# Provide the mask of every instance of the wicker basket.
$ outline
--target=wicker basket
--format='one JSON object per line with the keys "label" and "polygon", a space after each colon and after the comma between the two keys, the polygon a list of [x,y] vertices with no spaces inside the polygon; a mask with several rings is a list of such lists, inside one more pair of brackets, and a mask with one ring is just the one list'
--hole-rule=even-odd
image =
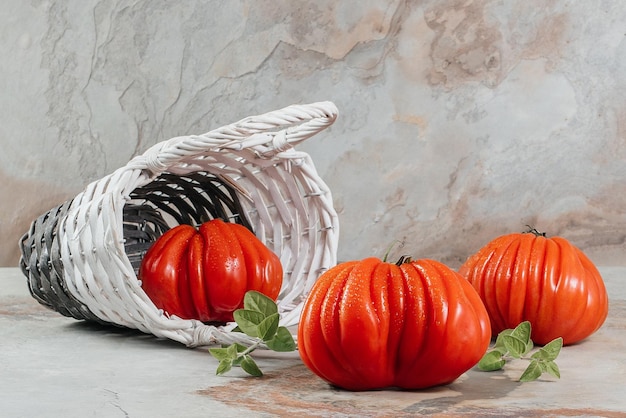
{"label": "wicker basket", "polygon": [[317,173],[309,155],[293,147],[331,125],[337,116],[336,106],[328,101],[306,105],[295,105],[258,116],[249,117],[205,134],[177,137],[157,144],[108,176],[92,183],[72,200],[52,209],[34,221],[20,243],[22,255],[20,265],[27,278],[31,295],[42,304],[66,316],[133,328],[182,343],[190,347],[237,342],[248,345],[255,341],[239,332],[230,332],[234,325],[215,326],[171,316],[156,307],[143,291],[136,274],[146,249],[164,232],[175,225],[184,223],[196,225],[216,217],[245,225],[280,258],[285,274],[278,302],[282,325],[289,326],[297,324],[305,296],[321,273],[336,264],[336,257],[339,225],[329,189]]}

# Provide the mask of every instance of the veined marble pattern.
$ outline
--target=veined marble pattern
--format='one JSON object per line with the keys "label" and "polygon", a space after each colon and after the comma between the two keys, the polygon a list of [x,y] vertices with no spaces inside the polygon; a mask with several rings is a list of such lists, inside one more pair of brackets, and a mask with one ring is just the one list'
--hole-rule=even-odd
{"label": "veined marble pattern", "polygon": [[5,147],[0,155],[0,232],[5,239],[0,247],[0,265],[15,266],[19,256],[16,242],[35,217],[79,192],[86,184],[109,173],[156,142],[184,134],[201,133],[248,116],[299,103],[332,100],[341,112],[336,125],[300,146],[311,154],[321,175],[331,187],[341,223],[340,260],[380,255],[397,239],[405,244],[392,252],[439,259],[455,266],[496,235],[525,229],[527,223],[551,235],[565,235],[600,264],[623,264],[626,232],[626,9],[619,0],[403,1],[391,0],[294,2],[290,1],[55,1],[10,2],[0,12],[0,107],[0,139]]}

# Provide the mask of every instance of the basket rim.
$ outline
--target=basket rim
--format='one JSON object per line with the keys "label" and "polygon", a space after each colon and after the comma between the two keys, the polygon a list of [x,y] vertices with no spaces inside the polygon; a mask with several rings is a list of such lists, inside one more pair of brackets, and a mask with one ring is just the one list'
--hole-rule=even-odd
{"label": "basket rim", "polygon": [[[314,252],[309,261],[312,266],[319,266],[319,270],[307,272],[307,285],[294,288],[301,292],[313,285],[310,277],[317,276],[336,263],[339,223],[338,216],[332,204],[332,192],[317,173],[309,154],[293,149],[298,144],[334,123],[337,115],[336,107],[330,102],[320,102],[309,105],[295,105],[259,116],[252,116],[205,134],[177,137],[158,143],[113,172],[91,183],[71,201],[66,214],[58,223],[59,246],[69,291],[90,308],[97,317],[113,319],[111,322],[182,342],[189,346],[207,345],[234,338],[228,327],[206,325],[194,319],[188,320],[169,316],[154,306],[141,287],[123,245],[125,237],[114,227],[123,224],[123,210],[126,204],[132,201],[132,192],[151,183],[165,173],[180,175],[194,170],[196,165],[206,163],[208,156],[242,156],[249,163],[272,163],[259,169],[258,177],[272,170],[284,170],[291,177],[285,176],[280,180],[301,181],[293,190],[305,187],[311,188],[310,199],[302,208],[316,212],[316,222],[324,222],[321,229],[309,235],[309,246]],[[136,306],[129,316],[138,321],[129,323],[128,318],[121,320],[120,308],[108,300],[109,294],[122,295]],[[300,292],[301,300],[298,305],[293,298],[288,305],[293,310],[284,312],[289,323],[297,323],[304,298]],[[88,279],[104,274],[108,280],[100,281]],[[116,277],[110,277],[109,269],[117,269]],[[271,224],[274,220],[257,221]]]}

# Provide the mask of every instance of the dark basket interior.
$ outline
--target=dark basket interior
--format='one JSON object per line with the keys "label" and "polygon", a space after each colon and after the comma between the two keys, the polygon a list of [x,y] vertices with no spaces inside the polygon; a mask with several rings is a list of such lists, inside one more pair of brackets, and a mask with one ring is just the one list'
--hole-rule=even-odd
{"label": "dark basket interior", "polygon": [[252,231],[252,227],[245,215],[236,192],[232,187],[213,174],[205,172],[195,172],[183,176],[165,173],[147,185],[133,191],[130,196],[132,201],[124,206],[124,225],[125,251],[137,274],[144,254],[154,241],[172,226],[183,224],[197,226],[211,219],[217,219],[242,224]]}

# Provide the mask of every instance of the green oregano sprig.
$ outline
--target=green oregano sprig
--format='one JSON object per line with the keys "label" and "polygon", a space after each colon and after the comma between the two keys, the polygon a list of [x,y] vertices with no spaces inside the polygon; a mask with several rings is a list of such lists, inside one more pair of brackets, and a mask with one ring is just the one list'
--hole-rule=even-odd
{"label": "green oregano sprig", "polygon": [[229,346],[223,346],[209,349],[210,354],[219,361],[216,374],[221,375],[231,370],[233,366],[239,366],[247,373],[253,376],[263,376],[262,372],[252,357],[250,353],[264,344],[273,351],[282,352],[295,351],[296,345],[292,335],[286,327],[279,325],[279,317],[277,305],[272,299],[257,291],[248,291],[244,297],[244,307],[233,312],[233,316],[237,326],[232,332],[241,332],[258,340],[248,347],[238,343],[234,343]]}
{"label": "green oregano sprig", "polygon": [[498,336],[493,349],[487,352],[483,357],[478,364],[479,369],[485,371],[493,371],[502,369],[507,361],[512,358],[530,360],[529,364],[519,379],[520,382],[527,382],[537,380],[545,371],[556,378],[560,378],[560,371],[555,361],[559,354],[563,344],[562,338],[560,337],[553,340],[532,354],[528,358],[528,354],[533,350],[534,345],[530,337],[531,333],[531,325],[528,320],[519,324],[516,328],[503,330]]}

